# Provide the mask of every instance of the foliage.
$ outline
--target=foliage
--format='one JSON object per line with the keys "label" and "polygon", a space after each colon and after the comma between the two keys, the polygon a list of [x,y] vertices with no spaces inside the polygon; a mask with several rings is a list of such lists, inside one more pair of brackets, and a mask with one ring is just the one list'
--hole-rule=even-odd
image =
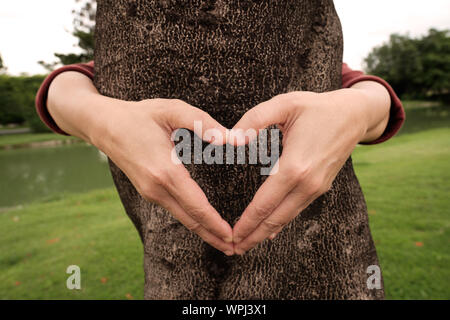
{"label": "foliage", "polygon": [[450,30],[445,30],[439,31],[435,29],[430,29],[427,35],[417,38],[412,38],[408,35],[392,34],[388,42],[380,46],[374,48],[365,59],[365,69],[367,73],[373,74],[381,77],[391,84],[398,94],[404,98],[436,98],[448,100],[450,95]]}
{"label": "foliage", "polygon": [[0,54],[0,74],[6,73],[7,68],[6,67],[3,62],[2,56]]}
{"label": "foliage", "polygon": [[18,76],[0,75],[0,124],[17,123],[25,123],[35,132],[45,132],[50,130],[41,121],[35,110],[35,95],[45,77],[41,75],[29,76]]}
{"label": "foliage", "polygon": [[22,109],[20,105],[20,91],[15,87],[16,81],[12,77],[4,75],[0,75],[0,124],[4,125],[12,123],[16,123],[18,124],[23,123],[25,119],[22,113]]}
{"label": "foliage", "polygon": [[25,76],[17,78],[21,84],[22,88],[21,100],[22,100],[21,108],[22,106],[22,113],[28,125],[32,130],[34,132],[43,132],[50,131],[46,125],[41,121],[35,109],[35,95],[44,79],[44,76],[38,75],[29,77]]}

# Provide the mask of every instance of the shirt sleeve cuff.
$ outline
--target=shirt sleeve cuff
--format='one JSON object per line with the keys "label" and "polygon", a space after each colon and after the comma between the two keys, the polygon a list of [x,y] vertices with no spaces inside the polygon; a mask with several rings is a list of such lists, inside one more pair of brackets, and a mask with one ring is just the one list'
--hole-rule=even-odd
{"label": "shirt sleeve cuff", "polygon": [[36,110],[40,118],[53,132],[64,135],[70,135],[61,129],[60,129],[50,114],[47,107],[47,103],[48,91],[51,84],[55,77],[64,72],[69,71],[73,71],[80,72],[85,75],[92,79],[93,79],[94,75],[93,68],[92,64],[74,64],[72,65],[68,65],[57,69],[50,73],[45,79],[41,85],[36,95],[35,104]]}
{"label": "shirt sleeve cuff", "polygon": [[348,76],[349,80],[343,79],[343,88],[349,88],[353,85],[358,82],[365,81],[374,81],[379,83],[385,87],[388,91],[391,99],[391,103],[389,120],[385,130],[381,136],[374,141],[366,142],[362,142],[359,144],[368,145],[378,144],[387,140],[394,136],[399,131],[403,124],[405,120],[405,112],[402,104],[400,100],[391,86],[384,80],[376,76],[361,74],[363,72],[351,71],[355,73],[354,77],[349,77]]}

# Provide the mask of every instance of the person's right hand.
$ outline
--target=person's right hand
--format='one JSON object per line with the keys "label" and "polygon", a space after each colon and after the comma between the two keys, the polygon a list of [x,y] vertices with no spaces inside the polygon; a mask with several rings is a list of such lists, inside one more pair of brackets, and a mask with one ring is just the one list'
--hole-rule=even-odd
{"label": "person's right hand", "polygon": [[[110,98],[100,95],[86,76],[89,82],[82,84],[90,87],[80,88],[71,95],[67,92],[58,92],[58,86],[64,87],[62,81],[54,82],[65,73],[56,77],[49,91],[48,108],[57,124],[65,131],[71,134],[80,136],[104,152],[127,176],[140,194],[147,200],[160,205],[169,211],[178,221],[197,234],[207,243],[229,255],[234,253],[232,241],[232,228],[211,205],[203,191],[191,177],[183,164],[177,164],[172,161],[171,156],[174,145],[171,139],[172,132],[180,127],[194,131],[194,121],[202,121],[202,132],[194,132],[202,138],[205,130],[212,129],[220,130],[225,140],[227,130],[205,112],[179,99],[151,99],[138,102],[129,102]],[[77,103],[77,107],[69,108],[67,99],[73,99]],[[58,94],[64,93],[67,101],[58,103]],[[68,86],[74,89],[73,81]],[[74,77],[85,77],[71,74]]]}

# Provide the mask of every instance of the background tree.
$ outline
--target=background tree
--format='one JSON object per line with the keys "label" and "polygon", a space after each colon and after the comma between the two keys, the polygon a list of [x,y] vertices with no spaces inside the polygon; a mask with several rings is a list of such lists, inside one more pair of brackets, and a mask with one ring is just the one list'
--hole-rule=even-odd
{"label": "background tree", "polygon": [[77,4],[77,8],[72,11],[74,18],[73,24],[74,28],[72,35],[77,38],[77,46],[81,49],[81,53],[72,53],[66,54],[56,53],[54,54],[58,60],[50,63],[43,61],[38,61],[39,64],[49,71],[53,70],[57,65],[65,65],[89,61],[93,59],[94,49],[94,31],[95,25],[96,3],[94,0],[75,0]]}
{"label": "background tree", "polygon": [[412,38],[408,35],[392,34],[388,42],[380,46],[374,48],[365,59],[365,72],[380,76],[390,83],[403,98],[428,98],[449,99],[450,89],[450,30],[445,30],[439,31],[435,29],[430,29],[427,35],[417,38]]}
{"label": "background tree", "polygon": [[13,124],[16,125],[22,125],[24,124],[31,128],[33,132],[45,132],[49,130],[40,120],[35,110],[34,103],[35,96],[38,89],[45,77],[41,75],[29,76],[26,75],[14,76],[6,74],[7,69],[3,63],[2,58],[0,54],[0,126]]}
{"label": "background tree", "polygon": [[35,95],[40,85],[44,79],[44,76],[40,75],[28,76],[13,76],[2,74],[4,75],[0,75],[0,125],[17,124],[25,124],[35,132],[48,132],[49,130],[42,122],[39,118],[36,112],[34,103]]}
{"label": "background tree", "polygon": [[3,62],[3,60],[1,54],[0,55],[0,74],[6,73],[7,68],[5,66]]}

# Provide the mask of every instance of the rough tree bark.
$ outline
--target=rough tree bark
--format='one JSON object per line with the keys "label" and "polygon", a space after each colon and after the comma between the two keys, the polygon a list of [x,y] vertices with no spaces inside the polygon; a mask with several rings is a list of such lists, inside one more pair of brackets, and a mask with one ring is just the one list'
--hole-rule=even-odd
{"label": "rough tree bark", "polygon": [[[340,22],[331,0],[265,0],[261,1],[231,0],[139,0],[98,0],[95,63],[95,85],[102,94],[125,100],[140,100],[150,98],[179,98],[206,111],[225,126],[231,128],[247,110],[259,103],[281,93],[298,90],[321,92],[340,89],[343,42]],[[282,231],[273,242],[266,241],[244,256],[227,257],[206,244],[197,236],[186,229],[162,208],[146,201],[141,197],[121,170],[110,161],[111,172],[125,209],[137,228],[144,245],[145,299],[162,299],[376,299],[385,297],[383,290],[369,290],[366,285],[368,265],[379,265],[370,232],[366,204],[349,158],[334,182],[331,190],[316,200]],[[205,192],[212,205],[233,225],[264,180],[257,165],[202,165],[188,165],[188,170]]]}

